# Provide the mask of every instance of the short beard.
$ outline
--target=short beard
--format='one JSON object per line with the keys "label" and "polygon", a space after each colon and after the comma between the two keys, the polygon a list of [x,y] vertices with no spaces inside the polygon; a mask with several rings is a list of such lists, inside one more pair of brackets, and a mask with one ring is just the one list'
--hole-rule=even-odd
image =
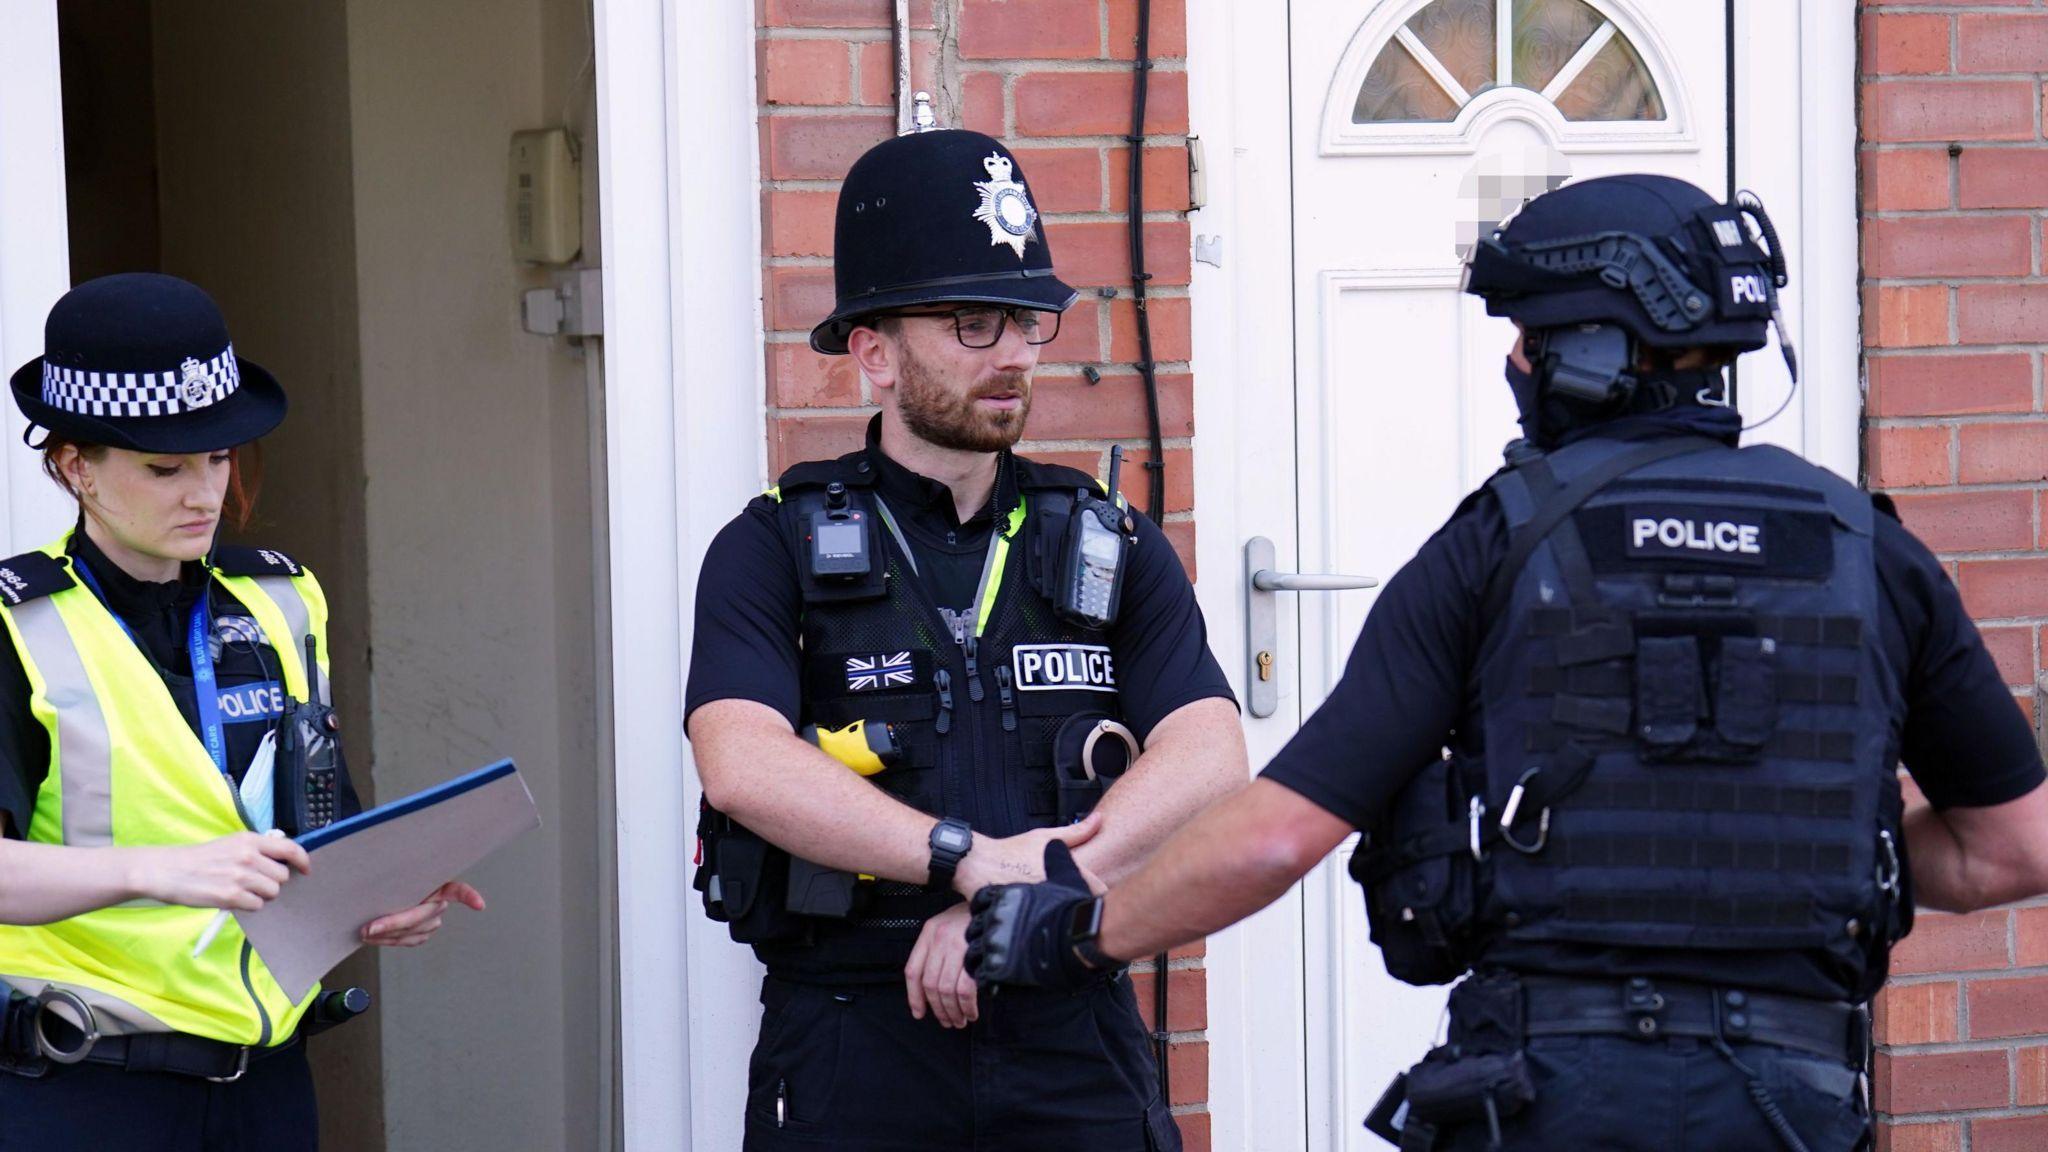
{"label": "short beard", "polygon": [[[975,452],[997,452],[1013,447],[1023,434],[1031,403],[1031,379],[1029,373],[1006,372],[963,395],[956,394],[904,343],[899,344],[902,352],[901,371],[896,385],[898,413],[907,429],[924,441],[945,449]],[[1021,400],[1017,409],[1008,411],[981,410],[975,402],[982,397],[1014,390]]]}

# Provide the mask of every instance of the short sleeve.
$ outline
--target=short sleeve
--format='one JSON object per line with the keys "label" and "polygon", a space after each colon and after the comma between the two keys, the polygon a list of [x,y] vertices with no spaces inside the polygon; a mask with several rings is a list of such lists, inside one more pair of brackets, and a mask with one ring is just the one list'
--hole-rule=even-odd
{"label": "short sleeve", "polygon": [[794,560],[780,535],[775,502],[766,497],[758,498],[714,537],[700,571],[695,610],[695,626],[685,699],[685,719],[703,704],[725,699],[751,700],[777,710],[795,728],[801,708],[800,630],[802,595]]}
{"label": "short sleeve", "polygon": [[1117,672],[1119,700],[1126,722],[1142,742],[1159,722],[1186,704],[1208,698],[1235,700],[1228,681],[1207,643],[1206,623],[1187,575],[1167,536],[1145,516],[1133,510],[1137,542],[1133,548],[1117,620],[1109,631]]}

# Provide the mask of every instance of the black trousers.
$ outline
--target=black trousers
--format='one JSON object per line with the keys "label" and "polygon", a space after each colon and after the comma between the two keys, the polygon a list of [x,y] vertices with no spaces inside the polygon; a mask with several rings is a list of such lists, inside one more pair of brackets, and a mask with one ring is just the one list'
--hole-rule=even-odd
{"label": "black trousers", "polygon": [[318,1125],[313,1082],[303,1042],[251,1063],[242,1079],[226,1084],[165,1072],[134,1073],[105,1064],[53,1065],[41,1079],[0,1073],[0,1152],[269,1152],[312,1152],[318,1147]]}
{"label": "black trousers", "polygon": [[[1707,1042],[1684,1037],[1644,1042],[1608,1035],[1529,1038],[1525,1047],[1538,1099],[1521,1113],[1502,1122],[1501,1152],[1546,1152],[1563,1149],[1597,1149],[1601,1152],[1784,1152],[1786,1146],[1765,1117],[1744,1076]],[[1746,1043],[1732,1046],[1739,1060],[1758,1075],[1777,1113],[1810,1152],[1848,1152],[1865,1147],[1870,1122],[1862,1109],[1858,1074],[1844,1063],[1769,1045]],[[1438,1148],[1458,1152],[1481,1152],[1491,1146],[1486,1124],[1481,1121],[1439,1136]]]}
{"label": "black trousers", "polygon": [[1138,1014],[1129,977],[1122,973],[1071,994],[1012,988],[981,992],[978,1021],[961,1031],[942,1028],[933,1018],[912,1019],[903,983],[841,987],[764,980],[762,1030],[750,1062],[745,1152],[832,1149],[848,1152],[926,1152],[936,1149],[982,1152],[1180,1152],[1179,1133],[1160,1094],[1148,1035]]}

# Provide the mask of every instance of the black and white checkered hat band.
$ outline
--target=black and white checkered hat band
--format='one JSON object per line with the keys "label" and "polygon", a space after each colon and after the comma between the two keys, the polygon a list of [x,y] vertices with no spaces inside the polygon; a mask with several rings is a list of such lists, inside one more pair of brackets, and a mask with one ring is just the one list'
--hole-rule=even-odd
{"label": "black and white checkered hat band", "polygon": [[138,417],[172,415],[204,408],[230,397],[240,386],[239,368],[231,345],[206,361],[188,358],[174,369],[158,372],[103,372],[61,367],[45,362],[42,371],[42,399],[46,404],[75,414],[108,417]]}

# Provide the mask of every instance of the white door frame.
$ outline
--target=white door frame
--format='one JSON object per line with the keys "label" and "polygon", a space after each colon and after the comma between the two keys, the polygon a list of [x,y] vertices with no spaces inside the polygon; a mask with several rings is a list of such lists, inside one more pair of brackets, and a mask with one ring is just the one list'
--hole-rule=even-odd
{"label": "white door frame", "polygon": [[[7,97],[0,101],[0,372],[8,372],[42,352],[44,323],[51,306],[70,286],[58,32],[55,0],[32,0],[9,7],[7,36],[0,36],[0,74],[8,77]],[[41,474],[39,456],[22,444],[18,414],[9,400],[0,403],[0,438],[6,445],[0,476],[0,556],[42,546],[70,524],[71,502]]]}
{"label": "white door frame", "polygon": [[[1190,128],[1204,144],[1208,204],[1190,218],[1196,236],[1221,240],[1221,267],[1197,261],[1193,276],[1198,596],[1211,626],[1211,644],[1242,698],[1245,674],[1243,542],[1256,534],[1274,539],[1282,567],[1291,567],[1300,534],[1292,458],[1247,468],[1239,447],[1258,422],[1294,409],[1295,348],[1288,21],[1231,0],[1189,0]],[[1738,64],[1737,172],[1771,207],[1785,235],[1794,283],[1813,284],[1790,322],[1803,368],[1796,439],[1807,457],[1853,479],[1858,476],[1861,394],[1857,240],[1854,0],[1738,0],[1736,39],[1749,53]],[[1208,957],[1211,1137],[1216,1148],[1298,1150],[1307,1127],[1303,969],[1303,893],[1298,885],[1270,909],[1211,940]],[[1287,661],[1279,713],[1270,721],[1246,721],[1255,771],[1284,741],[1279,722],[1299,723],[1298,684]],[[1794,166],[1801,176],[1799,200],[1773,199],[1768,172]],[[1281,635],[1298,634],[1296,608],[1282,597]],[[1797,108],[1796,132],[1787,132],[1786,108]]]}
{"label": "white door frame", "polygon": [[613,727],[615,735],[621,1056],[627,1149],[737,1148],[741,1096],[713,1089],[744,1078],[744,1059],[732,1068],[733,1037],[752,1035],[753,1018],[747,955],[694,910],[688,863],[698,788],[681,732],[681,703],[698,563],[715,532],[759,489],[765,470],[753,6],[664,0],[595,0],[601,220],[603,234]]}

